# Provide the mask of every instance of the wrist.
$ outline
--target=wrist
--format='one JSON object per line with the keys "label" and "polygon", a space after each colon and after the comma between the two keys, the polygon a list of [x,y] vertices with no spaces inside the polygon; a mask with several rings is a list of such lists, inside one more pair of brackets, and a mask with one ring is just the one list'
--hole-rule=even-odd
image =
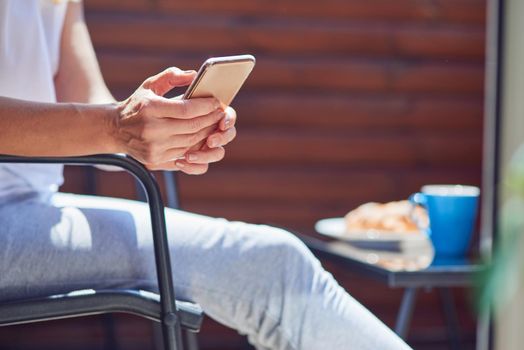
{"label": "wrist", "polygon": [[118,137],[119,133],[119,122],[120,118],[121,106],[117,103],[111,103],[107,104],[101,105],[103,122],[102,139],[101,141],[104,146],[104,153],[126,153],[126,150],[123,144],[120,142]]}
{"label": "wrist", "polygon": [[99,153],[103,154],[118,153],[123,153],[123,147],[118,143],[116,138],[118,126],[119,114],[118,104],[114,103],[106,104],[79,104],[73,103],[71,104],[76,111],[80,122],[79,126],[85,130],[80,134],[85,135],[78,142],[85,145],[89,154]]}

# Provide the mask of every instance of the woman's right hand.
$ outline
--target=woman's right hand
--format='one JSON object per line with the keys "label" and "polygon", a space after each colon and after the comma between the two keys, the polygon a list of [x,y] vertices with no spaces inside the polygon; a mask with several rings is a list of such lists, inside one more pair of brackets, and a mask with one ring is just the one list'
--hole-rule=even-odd
{"label": "woman's right hand", "polygon": [[183,156],[193,146],[200,143],[217,130],[217,123],[226,116],[218,100],[214,98],[196,98],[188,100],[163,98],[163,95],[175,87],[189,85],[196,75],[196,71],[184,71],[173,67],[145,80],[143,84],[126,100],[117,104],[118,113],[111,126],[112,134],[119,152],[128,154],[152,169],[159,169],[159,163],[163,170],[181,170],[175,165],[175,160]]}

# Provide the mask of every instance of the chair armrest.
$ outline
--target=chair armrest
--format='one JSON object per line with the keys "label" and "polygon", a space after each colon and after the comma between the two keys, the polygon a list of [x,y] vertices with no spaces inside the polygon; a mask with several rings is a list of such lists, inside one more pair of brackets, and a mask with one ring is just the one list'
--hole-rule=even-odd
{"label": "chair armrest", "polygon": [[156,267],[161,303],[163,321],[169,325],[180,324],[176,315],[175,296],[171,270],[170,257],[167,239],[164,211],[164,207],[160,191],[157,182],[151,173],[140,163],[134,159],[128,156],[120,154],[102,154],[95,155],[68,157],[30,157],[20,156],[0,155],[0,163],[19,163],[52,164],[57,163],[75,165],[110,165],[120,167],[132,174],[141,184],[145,191],[149,205],[151,218]]}

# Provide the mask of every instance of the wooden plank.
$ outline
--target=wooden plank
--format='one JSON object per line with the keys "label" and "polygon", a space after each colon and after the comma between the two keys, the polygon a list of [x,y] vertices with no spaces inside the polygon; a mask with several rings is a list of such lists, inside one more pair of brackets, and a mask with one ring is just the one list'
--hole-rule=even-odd
{"label": "wooden plank", "polygon": [[393,172],[385,167],[359,169],[351,168],[340,168],[336,170],[331,167],[312,167],[305,165],[292,169],[280,169],[273,167],[262,169],[252,167],[212,166],[209,172],[203,176],[180,176],[180,193],[183,198],[214,201],[226,200],[232,203],[237,202],[240,207],[247,201],[257,201],[261,203],[271,203],[292,204],[296,202],[312,202],[330,207],[344,203],[350,199],[354,201],[371,201],[377,198],[404,198],[410,194],[398,190],[400,184],[402,189],[415,192],[424,183],[459,183],[478,184],[479,178],[476,174],[477,168],[448,169],[444,170],[434,166],[423,173],[412,168],[397,169]]}
{"label": "wooden plank", "polygon": [[[382,92],[388,91],[397,92],[409,92],[414,94],[427,93],[464,94],[481,96],[483,89],[483,65],[452,62],[394,62],[345,58],[299,58],[293,59],[268,57],[259,55],[256,68],[242,91],[257,89],[267,90],[278,89],[324,92],[328,89],[337,91]],[[174,65],[185,69],[198,68],[205,57],[141,54],[130,54],[103,51],[99,53],[102,70],[111,88],[118,89],[124,87],[138,86],[145,78]]]}
{"label": "wooden plank", "polygon": [[449,21],[466,22],[475,22],[481,24],[485,24],[486,20],[486,1],[482,0],[467,0],[463,1],[449,0],[435,0],[438,7],[441,18],[444,18]]}
{"label": "wooden plank", "polygon": [[392,31],[393,35],[392,44],[394,47],[392,54],[396,56],[409,57],[431,57],[442,58],[447,61],[456,58],[470,58],[481,59],[484,57],[485,43],[485,34],[483,28],[471,27],[454,27],[446,26],[418,28],[414,26],[404,26]]}
{"label": "wooden plank", "polygon": [[451,165],[458,166],[475,165],[480,163],[482,139],[477,133],[468,134],[460,133],[455,135],[437,136],[428,136],[400,134],[368,134],[352,133],[345,131],[338,133],[325,133],[315,132],[298,134],[269,131],[258,131],[242,130],[237,137],[237,141],[228,146],[227,158],[228,162],[247,164],[263,167],[267,164],[308,164],[312,166],[321,166],[325,164],[346,164],[350,166],[374,166],[378,164],[393,166],[404,166]]}
{"label": "wooden plank", "polygon": [[142,12],[151,11],[157,9],[156,1],[146,0],[128,0],[124,1],[118,0],[91,0],[83,2],[87,13],[88,12],[97,10],[108,11],[116,11],[120,12],[127,11],[137,11]]}
{"label": "wooden plank", "polygon": [[483,90],[484,78],[483,70],[480,65],[459,65],[445,64],[420,64],[402,66],[402,64],[391,72],[393,75],[391,85],[393,90],[397,91],[416,92],[442,92],[467,93],[474,93],[481,94]]}
{"label": "wooden plank", "polygon": [[251,168],[235,170],[229,170],[225,165],[211,170],[207,175],[199,177],[183,176],[180,181],[181,195],[197,199],[221,200],[221,198],[238,199],[240,206],[243,200],[277,201],[281,200],[287,202],[321,200],[322,202],[343,201],[349,197],[360,198],[371,198],[390,193],[395,184],[389,175],[380,171],[369,171],[347,172],[341,171],[335,174],[332,170],[324,171],[317,169],[307,170],[307,166],[296,170],[291,169],[279,170],[272,168],[265,170]]}
{"label": "wooden plank", "polygon": [[485,0],[441,0],[431,1],[409,0],[397,0],[393,2],[389,0],[376,0],[365,2],[357,0],[327,0],[323,1],[305,0],[299,2],[292,0],[269,1],[265,0],[224,0],[220,1],[208,0],[193,1],[189,0],[159,0],[155,1],[147,0],[130,0],[123,2],[119,0],[91,0],[86,2],[87,11],[142,11],[184,14],[193,14],[232,15],[250,18],[258,16],[269,17],[293,17],[343,19],[359,19],[397,21],[455,22],[483,23],[485,19]]}
{"label": "wooden plank", "polygon": [[[257,52],[287,54],[324,55],[328,54],[375,55],[393,55],[399,57],[427,57],[451,59],[460,58],[481,60],[484,55],[484,32],[481,26],[451,25],[434,25],[406,24],[401,26],[383,23],[343,22],[343,23],[277,20],[240,21],[234,18],[210,18],[175,16],[120,16],[104,14],[94,14],[88,17],[88,23],[95,46],[100,48],[166,51],[178,51],[198,53],[206,55],[212,52]],[[302,39],[308,37],[307,45]],[[130,31],[136,34],[130,36]]]}
{"label": "wooden plank", "polygon": [[[316,221],[321,218],[337,216],[340,210],[336,211],[314,203],[307,203],[299,202],[292,205],[275,202],[271,203],[266,202],[262,203],[255,201],[246,202],[242,205],[221,200],[219,201],[199,200],[188,198],[183,200],[182,204],[182,208],[188,211],[216,217],[224,217],[230,220],[238,220],[253,223],[262,223],[295,229],[311,229]],[[349,198],[344,208],[354,208],[359,202]]]}
{"label": "wooden plank", "polygon": [[[387,89],[387,69],[386,64],[370,63],[359,60],[325,60],[299,59],[295,60],[283,59],[276,59],[268,57],[258,56],[257,66],[244,87],[243,91],[254,89],[270,89],[277,87],[284,89],[297,88],[321,90],[325,89],[377,91]],[[185,69],[198,68],[206,57],[159,55],[142,54],[138,55],[130,55],[123,53],[101,52],[99,56],[103,73],[111,87],[118,88],[125,86],[137,86],[144,78],[174,65]]]}
{"label": "wooden plank", "polygon": [[433,132],[441,132],[447,130],[476,130],[480,136],[483,117],[482,109],[483,103],[481,98],[434,97],[430,96],[412,97],[408,95],[364,95],[293,93],[261,93],[253,94],[242,92],[233,103],[239,117],[238,124],[240,128],[267,128],[290,129],[298,131],[312,128],[326,130],[340,130],[416,132],[422,133]]}

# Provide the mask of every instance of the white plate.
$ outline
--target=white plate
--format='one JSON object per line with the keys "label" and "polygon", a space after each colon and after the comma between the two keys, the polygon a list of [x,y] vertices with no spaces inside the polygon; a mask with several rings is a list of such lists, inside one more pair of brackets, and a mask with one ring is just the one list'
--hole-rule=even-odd
{"label": "white plate", "polygon": [[357,232],[347,232],[344,218],[326,218],[318,221],[315,225],[315,230],[320,234],[341,240],[352,241],[392,242],[415,242],[426,241],[427,239],[426,235],[421,232],[419,233],[409,233],[397,232],[399,233],[385,232],[376,230],[372,230]]}

